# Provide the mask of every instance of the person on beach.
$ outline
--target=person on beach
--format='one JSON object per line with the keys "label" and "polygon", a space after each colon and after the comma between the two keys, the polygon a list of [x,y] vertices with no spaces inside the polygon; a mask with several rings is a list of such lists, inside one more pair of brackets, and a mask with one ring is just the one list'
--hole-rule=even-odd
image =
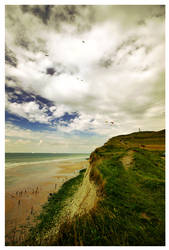
{"label": "person on beach", "polygon": [[18,208],[20,205],[20,200],[18,200]]}
{"label": "person on beach", "polygon": [[33,214],[33,205],[31,208],[31,214]]}

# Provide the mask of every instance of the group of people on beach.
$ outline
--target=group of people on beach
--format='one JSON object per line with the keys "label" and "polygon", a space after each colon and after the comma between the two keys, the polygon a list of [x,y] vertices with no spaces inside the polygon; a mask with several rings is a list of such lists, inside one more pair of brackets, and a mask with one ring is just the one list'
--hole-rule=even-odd
{"label": "group of people on beach", "polygon": [[39,192],[39,190],[38,185],[36,189],[32,189],[32,190],[30,193],[29,191],[25,189],[23,192],[23,190],[19,191],[16,191],[16,196],[23,197],[21,196],[25,194],[26,196],[27,193],[38,194]]}
{"label": "group of people on beach", "polygon": [[[39,194],[40,190],[39,192],[39,188],[37,185],[36,189],[33,189],[30,191],[26,189],[23,191],[24,190],[18,191],[16,191],[16,196],[19,197],[23,197],[25,195],[31,194],[35,194],[35,195]],[[22,206],[21,205],[21,199],[18,199],[18,207]],[[32,205],[30,213],[31,213],[32,215],[34,210]]]}
{"label": "group of people on beach", "polygon": [[[23,201],[22,202],[22,197],[23,199],[26,195],[28,197],[30,195],[37,195],[42,192],[41,191],[39,187],[38,186],[35,188],[25,188],[22,190],[17,191],[16,190],[15,195],[11,194],[9,194],[12,198],[16,198],[17,200],[18,208],[20,208]],[[69,177],[65,177],[65,178],[58,179],[58,183],[55,183],[54,186],[54,190],[57,190],[59,187],[60,186],[59,183],[64,183],[67,179]],[[32,215],[34,211],[34,207],[32,205],[30,212],[31,216]]]}

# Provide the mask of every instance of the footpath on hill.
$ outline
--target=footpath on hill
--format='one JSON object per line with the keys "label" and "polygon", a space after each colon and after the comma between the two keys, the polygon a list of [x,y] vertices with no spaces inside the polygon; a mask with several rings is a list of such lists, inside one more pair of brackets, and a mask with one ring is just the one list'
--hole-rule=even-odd
{"label": "footpath on hill", "polygon": [[122,163],[124,167],[126,170],[130,167],[132,166],[133,160],[134,151],[133,150],[129,150],[126,155],[121,158]]}

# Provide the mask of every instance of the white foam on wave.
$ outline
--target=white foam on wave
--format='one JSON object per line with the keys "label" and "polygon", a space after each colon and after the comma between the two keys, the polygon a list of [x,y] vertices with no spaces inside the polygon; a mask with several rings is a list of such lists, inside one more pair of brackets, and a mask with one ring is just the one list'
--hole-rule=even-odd
{"label": "white foam on wave", "polygon": [[6,163],[5,165],[6,169],[12,168],[20,166],[29,165],[33,165],[47,163],[57,162],[61,162],[73,160],[86,159],[86,156],[82,156],[84,157],[79,157],[75,158],[77,157],[70,158],[66,158],[51,160],[37,161],[31,162],[27,162],[11,163]]}

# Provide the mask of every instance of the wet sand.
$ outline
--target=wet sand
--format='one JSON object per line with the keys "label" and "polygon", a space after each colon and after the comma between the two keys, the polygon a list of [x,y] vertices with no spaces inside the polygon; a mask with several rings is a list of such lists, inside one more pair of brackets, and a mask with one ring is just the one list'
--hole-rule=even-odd
{"label": "wet sand", "polygon": [[34,164],[26,166],[19,166],[12,168],[6,170],[6,178],[5,201],[5,224],[6,242],[11,242],[12,238],[21,237],[24,236],[17,232],[17,229],[27,231],[26,226],[33,224],[33,220],[34,216],[39,214],[41,210],[43,204],[47,202],[50,193],[57,192],[63,184],[63,183],[72,178],[78,175],[79,170],[88,167],[88,160],[85,161],[74,161],[68,161],[57,163],[41,163],[40,165]]}

